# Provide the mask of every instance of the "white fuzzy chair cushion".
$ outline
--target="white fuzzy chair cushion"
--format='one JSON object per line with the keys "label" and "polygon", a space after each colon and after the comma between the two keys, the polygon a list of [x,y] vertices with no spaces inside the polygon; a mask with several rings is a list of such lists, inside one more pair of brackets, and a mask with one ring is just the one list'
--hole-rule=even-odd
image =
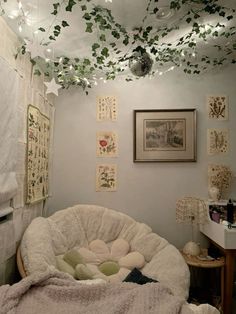
{"label": "white fuzzy chair cushion", "polygon": [[103,240],[106,244],[111,245],[117,239],[123,239],[129,243],[131,252],[137,251],[144,256],[146,263],[142,270],[143,274],[159,281],[170,287],[174,294],[182,297],[187,298],[189,286],[189,270],[183,258],[177,249],[160,236],[152,232],[151,228],[144,224],[137,222],[129,216],[113,210],[98,206],[92,205],[76,205],[76,206],[59,211],[48,218],[41,217],[34,219],[24,233],[21,243],[21,255],[27,275],[39,271],[44,271],[49,268],[56,268],[57,263],[56,256],[63,255],[69,250],[76,247],[81,248],[88,248],[90,243],[97,239]]}

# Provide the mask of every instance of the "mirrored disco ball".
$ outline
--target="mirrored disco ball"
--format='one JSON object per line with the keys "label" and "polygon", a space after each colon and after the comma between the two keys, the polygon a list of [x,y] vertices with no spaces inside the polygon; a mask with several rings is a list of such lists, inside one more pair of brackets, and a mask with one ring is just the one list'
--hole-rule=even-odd
{"label": "mirrored disco ball", "polygon": [[129,61],[129,66],[131,73],[137,76],[141,77],[146,75],[151,71],[153,63],[153,61],[150,56],[147,52],[141,53],[139,52],[135,52]]}

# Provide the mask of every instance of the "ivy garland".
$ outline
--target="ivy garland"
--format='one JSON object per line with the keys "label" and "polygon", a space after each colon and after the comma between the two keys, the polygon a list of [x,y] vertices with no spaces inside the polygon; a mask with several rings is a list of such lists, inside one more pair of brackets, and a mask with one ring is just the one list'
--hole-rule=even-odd
{"label": "ivy garland", "polygon": [[[114,80],[118,74],[124,72],[130,59],[135,52],[144,53],[149,53],[155,64],[155,69],[160,69],[167,65],[171,70],[175,67],[181,67],[186,74],[199,74],[211,67],[221,66],[228,63],[236,63],[236,26],[226,27],[227,23],[235,19],[235,9],[220,5],[218,0],[170,0],[169,8],[180,16],[177,23],[170,25],[162,25],[155,28],[151,25],[147,25],[148,16],[156,16],[160,8],[157,0],[148,0],[146,9],[141,26],[129,31],[115,20],[110,10],[99,5],[93,5],[91,0],[63,0],[53,3],[52,14],[55,18],[58,22],[59,11],[64,10],[72,13],[75,6],[79,5],[83,14],[82,18],[85,24],[85,33],[97,33],[97,40],[91,45],[91,56],[86,58],[70,58],[66,56],[58,57],[47,62],[44,59],[43,72],[47,77],[57,77],[58,82],[65,88],[75,85],[81,86],[86,92],[96,80],[99,71],[105,80]],[[40,44],[47,46],[56,41],[63,29],[71,26],[65,19],[48,30],[40,26],[39,31],[48,35]],[[203,53],[201,46],[204,42],[208,44],[209,39],[213,41],[212,48],[214,57]],[[174,41],[169,40],[170,35],[181,29],[181,27],[187,25],[189,30]],[[216,17],[218,22],[204,24],[201,19],[208,16]],[[35,74],[41,75],[42,71],[37,60],[31,60],[35,66]],[[126,82],[139,78],[129,74],[126,78]],[[19,51],[24,54],[26,49],[24,43]],[[153,70],[150,75],[155,75],[159,70]],[[1,0],[0,4],[6,0]]]}

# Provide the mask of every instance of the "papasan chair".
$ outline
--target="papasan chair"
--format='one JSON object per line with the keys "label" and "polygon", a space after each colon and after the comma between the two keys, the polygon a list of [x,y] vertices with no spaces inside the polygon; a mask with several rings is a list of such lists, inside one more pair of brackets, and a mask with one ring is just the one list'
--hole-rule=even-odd
{"label": "papasan chair", "polygon": [[[19,271],[22,277],[38,273],[50,271],[65,272],[74,279],[99,279],[110,283],[123,281],[133,268],[138,268],[144,276],[151,278],[168,287],[173,295],[187,300],[190,281],[189,269],[179,251],[165,239],[152,232],[151,228],[145,224],[136,221],[130,217],[120,212],[95,205],[77,205],[72,207],[58,211],[48,218],[38,217],[33,220],[24,233],[17,254],[17,263]],[[190,313],[218,313],[216,309],[209,306],[202,311]]]}

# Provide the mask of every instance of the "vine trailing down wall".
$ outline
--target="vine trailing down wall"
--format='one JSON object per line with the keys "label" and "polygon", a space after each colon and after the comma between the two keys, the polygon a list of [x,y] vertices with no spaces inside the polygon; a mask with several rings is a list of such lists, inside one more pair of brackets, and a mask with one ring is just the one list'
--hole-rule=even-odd
{"label": "vine trailing down wall", "polygon": [[[105,80],[113,80],[122,73],[126,81],[132,81],[145,75],[156,76],[181,67],[186,74],[199,74],[213,68],[231,63],[236,64],[235,52],[236,44],[235,7],[224,6],[217,0],[175,0],[169,1],[169,8],[163,7],[158,0],[148,0],[145,12],[139,26],[129,29],[116,21],[111,10],[101,5],[94,5],[91,0],[61,0],[52,4],[52,22],[49,27],[41,26],[36,30],[41,34],[24,41],[18,52],[23,54],[27,51],[31,53],[32,62],[35,66],[34,74],[39,75],[43,73],[50,80],[54,79],[48,87],[48,91],[56,94],[59,87],[68,88],[75,85],[82,87],[86,92],[100,79]],[[61,17],[63,12],[73,13],[78,5],[82,13],[82,19],[84,23],[84,31],[94,40],[91,45],[90,56],[70,58],[66,52],[62,55],[58,55],[56,51],[51,59],[45,57],[45,50],[53,46],[65,28],[70,29],[70,22]],[[27,15],[20,0],[18,0],[19,9],[21,13],[21,21],[17,20],[20,28],[27,25]],[[0,8],[5,16],[7,11],[7,0],[0,0]],[[160,22],[155,25],[154,20]]]}

